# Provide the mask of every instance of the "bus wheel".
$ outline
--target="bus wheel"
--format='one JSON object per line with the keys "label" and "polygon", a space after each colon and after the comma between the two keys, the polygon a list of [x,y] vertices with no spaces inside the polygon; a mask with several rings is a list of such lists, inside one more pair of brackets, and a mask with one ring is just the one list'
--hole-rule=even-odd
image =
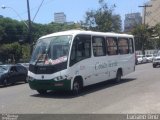
{"label": "bus wheel", "polygon": [[117,72],[115,81],[118,82],[122,81],[121,80],[122,74],[121,70],[118,70]]}
{"label": "bus wheel", "polygon": [[5,87],[9,84],[8,83],[7,79],[4,79],[3,84],[4,88]]}
{"label": "bus wheel", "polygon": [[82,84],[79,80],[75,80],[73,83],[73,87],[72,91],[73,95],[77,95],[81,92],[82,86]]}
{"label": "bus wheel", "polygon": [[25,83],[28,83],[27,77],[25,77],[24,80]]}
{"label": "bus wheel", "polygon": [[153,68],[156,68],[156,66],[157,65],[153,64]]}
{"label": "bus wheel", "polygon": [[46,94],[47,92],[47,90],[37,90],[38,93],[42,95]]}

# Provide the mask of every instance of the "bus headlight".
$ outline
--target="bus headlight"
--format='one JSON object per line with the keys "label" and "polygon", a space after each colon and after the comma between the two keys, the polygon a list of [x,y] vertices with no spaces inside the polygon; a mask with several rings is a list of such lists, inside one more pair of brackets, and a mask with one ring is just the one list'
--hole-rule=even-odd
{"label": "bus headlight", "polygon": [[59,81],[64,80],[68,77],[66,76],[59,76],[53,79],[56,81]]}

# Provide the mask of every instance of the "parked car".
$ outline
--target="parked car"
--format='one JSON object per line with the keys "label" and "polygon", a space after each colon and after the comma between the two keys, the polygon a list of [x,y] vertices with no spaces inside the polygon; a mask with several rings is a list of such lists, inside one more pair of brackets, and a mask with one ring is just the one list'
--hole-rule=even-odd
{"label": "parked car", "polygon": [[152,62],[153,60],[153,56],[154,58],[153,54],[146,54],[145,56],[147,60],[147,62]]}
{"label": "parked car", "polygon": [[147,58],[143,55],[137,55],[137,60],[138,64],[142,63],[146,63],[147,62]]}
{"label": "parked car", "polygon": [[17,65],[21,65],[25,67],[25,69],[26,67],[28,71],[29,67],[29,63],[17,63]]}
{"label": "parked car", "polygon": [[160,66],[160,50],[155,57],[153,59],[153,68],[156,68],[159,64]]}
{"label": "parked car", "polygon": [[0,65],[0,84],[4,86],[7,86],[9,84],[16,84],[14,83],[22,81],[27,82],[27,72],[28,72],[26,68],[24,66],[18,65]]}

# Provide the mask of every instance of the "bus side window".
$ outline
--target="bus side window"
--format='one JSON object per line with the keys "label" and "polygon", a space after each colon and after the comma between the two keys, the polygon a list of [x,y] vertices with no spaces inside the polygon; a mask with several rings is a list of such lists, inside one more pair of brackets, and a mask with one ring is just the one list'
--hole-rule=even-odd
{"label": "bus side window", "polygon": [[87,58],[90,58],[91,56],[91,36],[89,35],[77,35],[74,40],[73,43],[71,52],[70,61],[70,66],[71,66],[78,62]]}
{"label": "bus side window", "polygon": [[92,41],[93,51],[93,55],[96,56],[105,56],[106,55],[105,48],[105,41],[104,37],[102,37],[94,36]]}
{"label": "bus side window", "polygon": [[117,38],[113,37],[108,37],[106,38],[106,42],[107,46],[106,44],[107,48],[106,47],[107,50],[107,54],[110,55],[117,55],[118,51],[117,44]]}
{"label": "bus side window", "polygon": [[128,42],[128,38],[118,38],[118,47],[119,51],[118,49],[119,53],[120,54],[128,54],[129,52]]}

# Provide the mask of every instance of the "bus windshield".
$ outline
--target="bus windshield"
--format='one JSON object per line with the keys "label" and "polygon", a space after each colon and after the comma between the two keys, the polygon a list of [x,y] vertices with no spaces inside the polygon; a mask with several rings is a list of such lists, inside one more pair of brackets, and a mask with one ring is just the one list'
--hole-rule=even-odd
{"label": "bus windshield", "polygon": [[48,65],[49,64],[53,65],[67,61],[69,48],[70,46],[70,42],[72,38],[73,37],[69,35],[66,35],[62,36],[55,36],[47,38],[39,39],[33,52],[32,57],[30,63],[33,64],[37,65],[38,64]]}

